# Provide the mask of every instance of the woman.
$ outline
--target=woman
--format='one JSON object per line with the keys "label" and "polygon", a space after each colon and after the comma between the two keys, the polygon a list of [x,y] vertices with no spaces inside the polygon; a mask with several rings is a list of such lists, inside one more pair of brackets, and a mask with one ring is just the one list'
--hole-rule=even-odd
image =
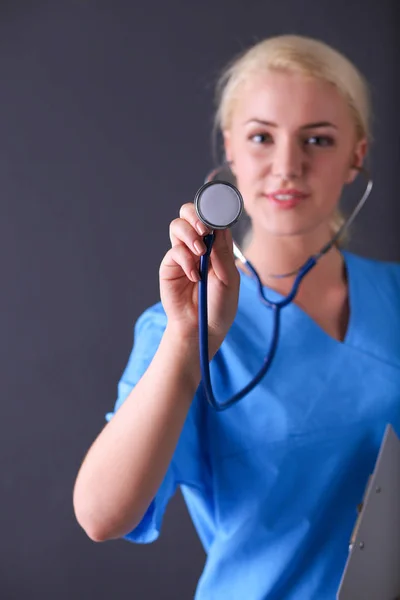
{"label": "woman", "polygon": [[[334,600],[345,562],[357,507],[373,468],[387,422],[400,429],[400,265],[359,258],[335,245],[304,278],[294,303],[283,309],[278,349],[269,373],[247,397],[223,413],[211,409],[201,393],[198,351],[197,293],[199,258],[205,251],[203,236],[208,232],[188,202],[170,226],[171,247],[160,265],[161,303],[147,310],[136,323],[134,348],[119,385],[119,398],[106,426],[95,441],[81,467],[74,490],[75,516],[92,540],[105,540],[123,536],[135,542],[150,542],[158,536],[165,506],[179,484],[208,557],[195,598]],[[232,63],[221,80],[217,123],[223,135],[225,150],[253,227],[245,255],[257,270],[270,297],[278,299],[290,291],[297,269],[332,238],[340,221],[337,209],[343,187],[352,183],[362,169],[370,138],[368,92],[362,76],[346,58],[321,42],[297,36],[281,36],[260,42]],[[215,396],[223,401],[245,386],[260,368],[272,333],[272,312],[258,300],[256,281],[234,261],[230,231],[218,231],[212,252],[208,287],[211,372]]]}

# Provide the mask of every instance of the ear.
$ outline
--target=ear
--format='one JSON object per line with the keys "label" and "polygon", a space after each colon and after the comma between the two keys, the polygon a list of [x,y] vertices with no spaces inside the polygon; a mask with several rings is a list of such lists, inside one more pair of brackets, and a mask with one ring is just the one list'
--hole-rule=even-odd
{"label": "ear", "polygon": [[346,183],[349,184],[353,182],[356,178],[358,174],[359,169],[363,166],[364,160],[367,153],[368,147],[368,142],[366,138],[363,138],[357,142],[352,155],[352,159],[346,180]]}

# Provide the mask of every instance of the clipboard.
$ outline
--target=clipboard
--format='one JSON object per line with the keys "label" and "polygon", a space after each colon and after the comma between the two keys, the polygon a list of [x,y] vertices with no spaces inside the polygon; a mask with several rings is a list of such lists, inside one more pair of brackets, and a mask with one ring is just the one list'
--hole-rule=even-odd
{"label": "clipboard", "polygon": [[350,542],[349,553],[337,595],[337,600],[400,600],[400,441],[392,426],[387,424],[373,473],[370,477],[354,530]]}

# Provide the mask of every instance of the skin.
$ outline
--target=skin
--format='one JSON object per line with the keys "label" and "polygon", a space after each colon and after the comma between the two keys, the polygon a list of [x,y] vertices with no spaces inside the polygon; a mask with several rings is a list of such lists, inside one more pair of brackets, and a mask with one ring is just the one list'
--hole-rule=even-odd
{"label": "skin", "polygon": [[[357,140],[351,114],[342,96],[329,84],[292,74],[267,72],[248,79],[233,107],[231,119],[224,132],[226,155],[231,162],[248,212],[253,220],[253,237],[246,254],[253,263],[264,282],[285,294],[290,288],[294,278],[271,279],[269,274],[287,272],[296,268],[331,239],[330,220],[344,185],[353,181],[357,173],[351,166],[361,166],[367,147],[366,140]],[[203,237],[208,231],[197,219],[193,201],[181,206],[180,215],[170,223],[171,247],[162,260],[159,273],[161,298],[167,317],[167,326],[151,364],[118,411],[97,437],[85,457],[76,480],[73,499],[76,518],[91,539],[101,541],[120,537],[134,528],[139,522],[159,487],[169,465],[194,395],[201,378],[198,351],[198,273],[200,257],[205,250]],[[296,302],[320,327],[337,340],[344,339],[349,315],[347,283],[343,259],[338,249],[332,248],[303,280]],[[240,279],[232,248],[232,238],[229,231],[218,231],[212,251],[208,282],[208,305],[210,358],[215,354],[225,337],[236,314]],[[292,187],[307,192],[307,197],[292,208],[283,210],[265,196],[266,192]],[[329,126],[305,128],[309,123],[330,122]]]}
{"label": "skin", "polygon": [[[344,186],[353,183],[367,151],[366,138],[357,139],[354,120],[346,101],[332,84],[299,74],[271,71],[252,77],[241,91],[233,108],[231,120],[224,132],[225,149],[244,199],[246,210],[252,219],[252,240],[245,254],[256,268],[264,283],[285,295],[290,291],[294,278],[272,279],[269,274],[287,273],[296,269],[331,239],[332,233],[330,224]],[[339,249],[333,248],[304,279],[295,302],[306,312],[330,335],[338,340],[344,340],[349,318],[348,291],[343,259]],[[284,210],[264,195],[278,190],[292,188],[305,192],[308,196],[292,209]]]}
{"label": "skin", "polygon": [[[270,71],[252,78],[241,91],[233,109],[231,122],[224,132],[225,147],[228,160],[232,161],[239,188],[244,196],[245,207],[253,222],[253,240],[247,252],[261,270],[261,275],[267,278],[270,271],[291,271],[331,238],[330,220],[339,200],[343,186],[353,181],[358,172],[350,167],[362,165],[367,145],[365,139],[357,140],[352,116],[345,100],[331,84],[297,74]],[[295,188],[308,194],[308,198],[292,210],[282,210],[273,203],[267,201],[264,195],[282,188]]]}
{"label": "skin", "polygon": [[[230,120],[223,133],[227,159],[231,162],[238,186],[244,198],[245,208],[252,219],[253,233],[246,255],[260,275],[262,282],[286,295],[291,289],[295,277],[275,279],[270,274],[291,273],[332,238],[331,217],[337,207],[344,186],[353,182],[358,172],[354,167],[361,167],[367,150],[366,138],[357,139],[354,119],[344,98],[331,84],[301,74],[269,71],[249,77],[232,108]],[[324,331],[341,342],[345,338],[350,308],[348,303],[348,288],[342,253],[334,246],[304,278],[295,301]],[[191,286],[192,302],[188,304],[181,280],[180,293],[170,295],[173,271],[177,278],[172,285],[176,286],[183,269],[186,283],[196,281],[197,256],[205,250],[199,232],[200,225],[191,204],[182,206],[180,218],[171,223],[172,254],[166,256],[160,269],[163,305],[171,312],[175,324],[185,317],[183,306],[197,309],[194,286]],[[210,272],[210,336],[218,347],[227,330],[225,315],[230,324],[233,302],[223,295],[227,288],[235,289],[231,256],[220,259],[221,235],[229,245],[230,233],[220,234],[220,246],[212,254],[213,267]],[[295,188],[308,196],[291,209],[284,209],[265,196],[279,189]],[[196,314],[191,312],[191,325],[195,330]],[[201,245],[199,252],[194,250],[194,242]]]}

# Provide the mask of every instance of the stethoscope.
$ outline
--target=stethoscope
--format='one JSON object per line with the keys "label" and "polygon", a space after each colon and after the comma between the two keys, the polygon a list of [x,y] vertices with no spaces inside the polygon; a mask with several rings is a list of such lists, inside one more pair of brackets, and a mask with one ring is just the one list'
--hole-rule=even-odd
{"label": "stethoscope", "polygon": [[339,229],[328,243],[322,247],[318,253],[310,257],[298,270],[291,290],[287,296],[275,302],[266,297],[260,278],[252,264],[248,261],[237,245],[233,243],[233,251],[236,258],[249,270],[256,280],[260,299],[273,312],[273,325],[270,346],[261,368],[254,378],[240,391],[228,400],[221,403],[216,401],[212,388],[209,364],[207,293],[207,287],[209,260],[215,236],[214,230],[229,228],[239,220],[242,214],[244,205],[242,196],[236,186],[226,181],[215,181],[214,177],[218,174],[219,169],[215,169],[208,177],[206,181],[197,192],[194,201],[196,212],[199,218],[212,232],[204,237],[206,252],[200,259],[200,277],[198,299],[199,340],[200,362],[203,390],[209,404],[218,412],[227,409],[247,395],[260,381],[266,374],[270,367],[277,349],[280,326],[280,314],[282,309],[294,300],[301,282],[307,273],[313,268],[323,255],[327,253],[349,227],[357,216],[370,194],[373,184],[372,180],[365,169],[357,169],[366,176],[368,183],[363,195],[346,221]]}

